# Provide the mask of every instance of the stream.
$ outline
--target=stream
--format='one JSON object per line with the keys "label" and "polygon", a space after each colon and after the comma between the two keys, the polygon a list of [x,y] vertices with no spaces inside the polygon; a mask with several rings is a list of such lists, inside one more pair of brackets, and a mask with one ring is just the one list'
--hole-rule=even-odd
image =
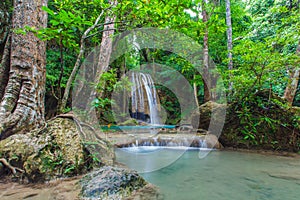
{"label": "stream", "polygon": [[[173,163],[165,167],[155,171],[141,174],[146,180],[159,187],[166,200],[211,200],[209,199],[218,200],[240,200],[244,199],[251,200],[298,200],[300,196],[300,159],[298,156],[294,157],[290,157],[241,152],[225,151],[211,151],[206,157],[199,159],[199,150],[188,150]],[[123,157],[123,150],[118,149],[116,152],[118,161],[127,164],[134,168],[134,165],[140,166],[139,159],[140,154],[145,153],[151,154],[152,149],[148,152],[144,148],[143,152],[136,152],[136,148],[131,153],[135,156]],[[152,162],[158,163],[163,162],[169,155],[171,158],[176,150],[172,149],[164,149],[159,151],[160,156],[156,156]],[[148,159],[147,163],[151,163]]]}
{"label": "stream", "polygon": [[[179,156],[177,160],[166,166],[152,172],[140,173],[146,180],[160,188],[165,200],[241,200],[245,199],[250,200],[298,200],[300,195],[300,156],[292,157],[242,152],[228,151],[212,151],[203,158],[199,159],[199,150],[194,149],[187,151]],[[80,189],[77,183],[80,177],[54,181],[46,184],[37,184],[21,185],[17,183],[0,181],[0,200],[22,199],[31,200],[76,200]],[[147,160],[148,164],[158,163],[162,163],[170,157],[178,156],[178,150],[174,149],[148,149],[144,147],[137,151],[136,147],[131,153],[135,156],[125,157],[121,149],[116,149],[117,161],[127,164],[134,168],[134,165],[141,166],[139,159],[140,154],[151,154],[156,151],[161,156],[149,157],[156,160]],[[145,160],[141,160],[140,162],[145,162]]]}

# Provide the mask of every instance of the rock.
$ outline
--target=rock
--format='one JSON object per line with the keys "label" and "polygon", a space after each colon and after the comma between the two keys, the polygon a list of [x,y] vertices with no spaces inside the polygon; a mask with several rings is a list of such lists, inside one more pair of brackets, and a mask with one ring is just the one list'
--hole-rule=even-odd
{"label": "rock", "polygon": [[220,149],[218,148],[223,148],[221,144],[219,143],[218,139],[215,135],[209,134],[208,133],[204,135],[196,134],[198,135],[192,135],[189,133],[187,134],[159,134],[155,137],[149,136],[151,137],[146,137],[136,138],[125,140],[120,140],[119,142],[115,143],[115,146],[119,148],[127,147],[140,146],[169,146],[173,147],[180,146],[190,147],[215,148]]}
{"label": "rock", "polygon": [[191,132],[193,130],[193,126],[189,124],[182,124],[184,125],[180,125],[178,129],[179,131],[184,132]]}
{"label": "rock", "polygon": [[122,199],[126,199],[126,198],[134,200],[143,199],[144,195],[140,193],[148,191],[148,192],[155,196],[159,196],[154,188],[151,188],[143,178],[136,172],[128,169],[122,168],[117,167],[105,166],[96,171],[90,173],[81,179],[80,183],[82,187],[81,195],[83,199],[89,200],[90,199],[99,199],[103,200]]}
{"label": "rock", "polygon": [[218,139],[215,135],[211,134],[206,134],[208,135],[205,135],[204,139],[206,143],[208,149],[209,148],[214,148],[219,149],[223,148],[222,144],[218,141]]}
{"label": "rock", "polygon": [[138,190],[133,192],[131,196],[127,198],[124,199],[126,200],[162,200],[164,199],[162,194],[160,193],[158,188],[155,186],[151,184],[148,184],[142,188]]}
{"label": "rock", "polygon": [[138,125],[138,121],[136,119],[130,118],[132,119],[129,119],[125,121],[118,124],[120,126],[134,126]]}
{"label": "rock", "polygon": [[97,149],[98,155],[92,154],[90,148],[83,141],[83,136],[72,119],[66,118],[56,118],[56,119],[49,121],[43,129],[39,130],[34,130],[26,134],[19,134],[13,135],[0,142],[0,157],[6,158],[11,165],[25,170],[25,174],[29,181],[34,182],[49,180],[55,178],[80,174],[85,172],[93,167],[96,162],[92,161],[97,158],[101,163],[96,163],[99,164],[111,164],[114,160],[114,155],[112,146],[100,139],[94,141],[93,146]]}
{"label": "rock", "polygon": [[192,115],[192,124],[194,128],[199,129],[203,129],[208,130],[213,134],[219,135],[221,131],[224,124],[225,117],[226,111],[227,106],[224,104],[219,104],[215,102],[209,101],[199,107],[199,111],[195,111]]}

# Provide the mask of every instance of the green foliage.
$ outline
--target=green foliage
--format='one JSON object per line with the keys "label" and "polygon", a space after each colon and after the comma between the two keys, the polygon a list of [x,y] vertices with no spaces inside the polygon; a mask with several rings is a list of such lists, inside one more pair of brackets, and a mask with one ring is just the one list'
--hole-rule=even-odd
{"label": "green foliage", "polygon": [[[47,51],[47,56],[46,73],[47,71],[46,78],[46,88],[50,93],[53,88],[53,90],[57,87],[58,82],[61,71],[60,67],[60,53],[58,49],[50,49],[48,50]],[[72,52],[68,51],[64,51],[63,54],[64,61],[63,63],[64,73],[61,82],[61,87],[64,88],[67,82],[69,76],[75,63],[76,56],[77,55]]]}
{"label": "green foliage", "polygon": [[100,115],[100,122],[103,123],[110,123],[114,122],[114,114],[111,108],[111,106],[116,103],[111,99],[111,95],[113,91],[114,92],[121,93],[125,91],[129,91],[131,87],[131,84],[127,77],[119,79],[116,74],[117,69],[110,69],[109,71],[105,72],[102,74],[99,82],[96,87],[97,92],[101,95],[92,101],[92,106],[97,109],[97,110]]}
{"label": "green foliage", "polygon": [[54,144],[50,146],[47,146],[45,150],[40,156],[42,163],[42,172],[48,174],[46,175],[54,176],[52,175],[59,176],[70,176],[78,174],[82,168],[83,167],[79,165],[80,161],[78,160],[77,159],[74,163],[68,162],[65,160],[64,156],[59,148],[58,144]]}
{"label": "green foliage", "polygon": [[298,151],[300,142],[297,136],[300,130],[299,123],[299,118],[295,112],[290,110],[290,108],[279,98],[272,94],[267,90],[263,90],[250,95],[242,101],[232,102],[228,113],[229,119],[227,119],[225,130],[226,130],[226,138],[234,143],[234,145],[245,148],[260,148],[276,150],[281,150]]}
{"label": "green foliage", "polygon": [[58,12],[53,11],[47,7],[43,7],[43,10],[47,11],[49,15],[50,19],[49,23],[51,23],[49,27],[40,31],[39,33],[42,37],[43,39],[48,40],[55,40],[58,44],[62,44],[64,47],[78,50],[79,42],[78,40],[80,39],[78,32],[83,32],[86,28],[87,26],[91,26],[92,24],[91,22],[86,20],[83,16],[80,15],[80,11],[78,11],[74,10],[73,12],[69,11],[67,11],[63,9]]}
{"label": "green foliage", "polygon": [[[118,3],[117,8],[111,8],[107,13],[114,14],[117,18],[115,26],[117,31],[143,27],[156,27],[163,28],[167,27],[186,34],[196,41],[202,44],[206,26],[208,29],[209,55],[215,63],[224,80],[227,89],[229,84],[233,82],[233,89],[230,93],[229,100],[234,103],[239,102],[239,106],[235,107],[233,112],[238,116],[239,125],[236,129],[245,144],[255,146],[268,144],[277,149],[283,146],[278,129],[282,127],[292,129],[299,126],[299,117],[295,116],[286,120],[275,115],[270,109],[289,109],[285,102],[276,97],[282,96],[289,80],[288,70],[292,70],[299,66],[300,56],[295,54],[300,37],[300,23],[299,6],[296,1],[271,0],[253,1],[247,1],[235,0],[231,1],[231,14],[233,30],[233,47],[234,69],[229,72],[228,68],[225,6],[223,1],[208,1],[206,7],[209,18],[206,24],[202,22],[201,7],[201,1],[172,1],[125,0]],[[63,89],[75,60],[81,36],[84,30],[91,25],[102,9],[108,8],[107,2],[102,0],[92,1],[66,0],[62,1],[54,0],[49,3],[49,8],[43,8],[49,13],[49,28],[42,30],[38,30],[38,34],[49,41],[47,56],[47,92],[57,94],[62,91],[56,91],[59,81]],[[191,84],[196,83],[199,102],[203,103],[204,89],[202,78],[185,59],[171,52],[163,51],[159,49],[143,49],[127,53],[111,65],[109,71],[104,73],[96,86],[97,92],[102,95],[91,103],[97,110],[101,123],[110,123],[114,121],[114,117],[110,107],[115,103],[111,99],[112,92],[129,91],[131,86],[129,79],[121,79],[122,75],[129,70],[139,69],[142,65],[151,62],[166,65],[182,74]],[[174,94],[165,87],[157,85],[157,89],[161,99],[161,105],[167,113],[167,123],[177,123],[184,113],[180,113],[180,106]],[[102,29],[100,26],[90,34],[95,36],[86,40],[88,49],[92,48],[100,43]],[[167,81],[166,85],[177,83],[179,76],[173,76]],[[167,77],[171,74],[169,70],[157,72],[158,76]],[[261,98],[255,94],[265,90],[270,96]],[[298,92],[295,98],[295,105],[300,105],[300,91],[298,87]],[[60,66],[64,67],[62,79],[60,82],[58,77],[62,71]],[[27,27],[27,31],[35,31],[34,28]],[[100,21],[104,23],[104,17]],[[274,135],[279,135],[277,139]]]}
{"label": "green foliage", "polygon": [[[93,153],[87,152],[87,165],[88,169],[92,169],[92,168],[101,166],[102,164],[102,160],[101,162],[100,155],[101,157],[100,153],[97,152]],[[84,145],[86,149],[91,149],[89,148],[96,149],[96,146],[100,144],[99,143],[94,141],[84,141],[83,144]]]}

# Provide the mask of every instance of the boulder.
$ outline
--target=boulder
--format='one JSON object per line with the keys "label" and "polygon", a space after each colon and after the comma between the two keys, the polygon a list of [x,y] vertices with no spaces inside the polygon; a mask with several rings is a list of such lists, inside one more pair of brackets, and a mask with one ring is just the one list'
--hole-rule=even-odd
{"label": "boulder", "polygon": [[12,166],[24,169],[26,178],[30,181],[33,182],[49,180],[54,178],[75,175],[83,173],[90,169],[95,165],[104,164],[109,164],[113,163],[114,157],[113,147],[106,144],[108,143],[99,139],[93,141],[94,149],[97,149],[98,154],[91,154],[92,151],[85,141],[82,133],[91,134],[83,128],[81,131],[77,128],[76,124],[73,119],[67,118],[55,118],[47,123],[47,126],[39,130],[34,130],[26,134],[19,134],[13,135],[0,142],[0,157],[6,159]]}
{"label": "boulder", "polygon": [[224,124],[225,116],[227,107],[226,104],[219,104],[215,102],[210,101],[203,104],[199,107],[199,110],[196,110],[193,115],[192,113],[191,119],[193,127],[197,129],[203,129],[208,130],[213,134],[218,135],[222,129],[222,128]]}
{"label": "boulder", "polygon": [[159,195],[158,190],[153,186],[151,186],[136,172],[128,169],[116,167],[106,166],[101,168],[96,171],[91,172],[81,179],[80,183],[82,188],[81,193],[82,198],[87,200],[92,199],[110,200],[117,199],[137,200],[140,199],[149,199],[144,196],[150,195],[154,198],[151,199],[158,199]]}

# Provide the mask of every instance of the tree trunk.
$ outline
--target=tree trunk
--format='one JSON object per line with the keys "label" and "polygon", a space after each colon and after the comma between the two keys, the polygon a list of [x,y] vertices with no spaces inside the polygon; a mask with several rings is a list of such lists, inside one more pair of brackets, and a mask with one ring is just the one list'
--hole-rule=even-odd
{"label": "tree trunk", "polygon": [[10,53],[10,44],[11,38],[9,34],[10,30],[11,18],[11,13],[10,11],[12,7],[12,2],[11,0],[8,0],[0,2],[0,60],[1,58],[0,67],[0,101],[4,95],[5,87],[8,81],[9,71],[9,65],[10,61],[9,57]]}
{"label": "tree trunk", "polygon": [[[231,9],[230,0],[226,0],[226,16],[227,34],[227,43],[228,57],[229,63],[228,61],[229,78],[230,79],[231,77],[231,72],[230,72],[233,68],[232,50],[233,49],[232,38],[232,28],[231,13]],[[229,93],[232,93],[233,85],[233,84],[230,80],[229,84]]]}
{"label": "tree trunk", "polygon": [[76,76],[78,70],[81,64],[82,57],[84,56],[85,50],[85,40],[88,36],[89,33],[97,27],[104,13],[104,10],[102,10],[102,11],[97,18],[94,24],[85,31],[81,38],[80,45],[80,51],[77,57],[76,62],[74,66],[71,74],[69,78],[68,79],[64,93],[60,104],[58,109],[61,114],[63,111],[66,107],[70,92],[72,84]]}
{"label": "tree trunk", "polygon": [[[1,102],[0,107],[0,139],[3,139],[15,133],[25,133],[30,130],[44,126],[44,104],[45,82],[45,65],[46,59],[45,52],[45,43],[36,37],[33,33],[29,32],[25,35],[12,32],[11,35],[11,41],[7,40],[5,51],[9,54],[9,76]],[[37,1],[27,0],[20,1],[18,0],[14,0],[14,8],[12,18],[12,28],[15,30],[24,28],[26,26],[40,28],[38,27],[46,28],[47,20],[47,14],[42,10],[42,6],[47,6],[47,0],[41,0]],[[6,58],[4,52],[1,62],[4,62]],[[1,70],[0,76],[6,76]]]}
{"label": "tree trunk", "polygon": [[[195,81],[193,84],[194,96],[197,107],[199,107],[198,95],[198,91],[197,86]],[[194,81],[195,79],[195,74],[194,76]]]}
{"label": "tree trunk", "polygon": [[[108,67],[109,67],[109,63],[112,50],[112,45],[113,41],[112,37],[115,31],[114,30],[115,24],[114,24],[116,17],[114,14],[110,15],[108,14],[105,19],[105,24],[103,29],[104,31],[102,35],[102,38],[100,46],[99,55],[98,66],[95,83],[98,83],[103,72],[107,71]],[[111,5],[113,7],[117,5],[117,1],[115,0],[110,0],[109,2]]]}
{"label": "tree trunk", "polygon": [[205,0],[202,0],[202,20],[205,26],[205,31],[203,41],[203,74],[204,92],[204,102],[210,101],[211,99],[211,95],[210,90],[211,86],[210,82],[209,65],[208,40],[208,24],[207,26],[208,20],[208,15],[206,9],[206,4]]}
{"label": "tree trunk", "polygon": [[[289,72],[290,74],[290,79],[287,84],[284,94],[284,99],[286,99],[287,100],[289,105],[292,105],[294,100],[298,85],[300,76],[300,71],[299,66],[297,66]],[[296,52],[297,55],[300,56],[300,39],[298,45]]]}
{"label": "tree trunk", "polygon": [[[96,49],[96,54],[99,53],[99,59],[97,62],[98,64],[95,77],[96,78],[86,79],[89,83],[92,79],[97,84],[102,72],[106,70],[108,66],[112,49],[112,39],[111,37],[114,33],[114,26],[115,16],[111,17],[112,16],[107,15],[105,19],[103,30],[102,39],[100,47],[100,50]],[[58,110],[62,113],[66,107],[70,92],[72,84],[76,76],[76,74],[81,64],[81,60],[84,54],[85,50],[85,40],[90,32],[96,28],[99,24],[100,20],[104,13],[104,9],[102,11],[96,20],[93,26],[92,26],[86,30],[81,39],[81,43],[80,52],[78,56],[74,67],[66,85],[64,93],[60,106]],[[76,88],[77,91],[75,95],[79,95],[83,93],[87,93],[91,92],[85,87],[87,86],[87,82],[79,81],[85,85],[79,86],[82,88]],[[83,105],[78,105],[77,101],[75,107],[82,108],[87,107],[83,101]],[[116,5],[117,1],[114,0],[109,2],[112,6]],[[87,78],[88,74],[80,74],[86,76],[83,78]],[[83,90],[88,90],[87,92]],[[87,99],[84,100],[87,101]]]}

